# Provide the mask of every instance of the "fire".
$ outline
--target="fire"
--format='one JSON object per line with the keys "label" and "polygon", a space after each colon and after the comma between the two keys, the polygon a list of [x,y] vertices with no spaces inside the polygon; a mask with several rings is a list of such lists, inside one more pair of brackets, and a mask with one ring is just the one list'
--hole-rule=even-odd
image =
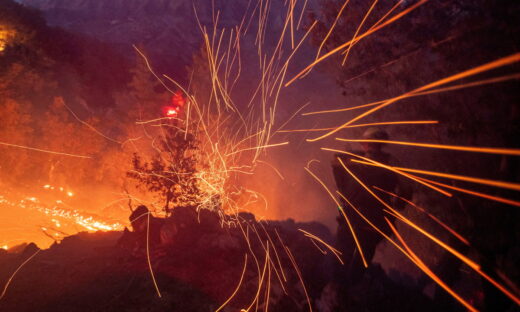
{"label": "fire", "polygon": [[164,115],[167,117],[177,117],[179,114],[181,110],[185,105],[186,104],[186,100],[184,96],[183,96],[181,92],[175,92],[172,97],[171,100],[171,105],[164,107]]}
{"label": "fire", "polygon": [[[122,222],[109,220],[92,214],[86,214],[71,206],[63,199],[56,199],[55,195],[61,195],[69,198],[75,195],[70,191],[65,191],[66,187],[48,185],[44,185],[43,189],[50,192],[41,198],[34,196],[27,196],[19,200],[2,195],[0,195],[0,204],[28,211],[34,211],[45,217],[49,221],[43,221],[49,224],[38,227],[42,232],[59,240],[65,236],[79,231],[78,226],[83,229],[90,232],[101,231],[118,231],[123,230],[125,226]],[[55,198],[49,201],[48,195]],[[7,249],[7,244],[5,244],[3,249]]]}
{"label": "fire", "polygon": [[176,108],[168,108],[166,112],[166,115],[169,117],[175,116],[179,113],[178,112]]}
{"label": "fire", "polygon": [[0,25],[0,52],[4,51],[8,44],[12,41],[16,34],[16,32],[12,29],[5,25]]}

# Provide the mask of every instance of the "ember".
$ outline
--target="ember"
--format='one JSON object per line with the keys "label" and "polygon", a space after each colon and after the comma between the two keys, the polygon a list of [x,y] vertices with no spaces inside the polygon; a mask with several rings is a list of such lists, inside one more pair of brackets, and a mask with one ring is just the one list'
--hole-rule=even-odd
{"label": "ember", "polygon": [[26,294],[35,294],[33,308],[96,310],[330,311],[403,310],[515,310],[520,304],[518,260],[518,155],[518,54],[514,39],[520,35],[518,3],[497,6],[487,1],[414,1],[308,0],[198,3],[187,0],[169,4],[151,0],[107,5],[108,1],[68,3],[4,0],[0,5],[0,163],[2,224],[0,230],[0,282],[4,286],[0,298],[10,309],[26,309]]}

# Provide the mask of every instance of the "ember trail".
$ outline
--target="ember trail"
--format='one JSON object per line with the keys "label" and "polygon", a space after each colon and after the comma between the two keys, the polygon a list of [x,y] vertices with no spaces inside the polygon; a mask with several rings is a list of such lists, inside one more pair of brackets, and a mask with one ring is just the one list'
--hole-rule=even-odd
{"label": "ember trail", "polygon": [[519,216],[518,71],[519,4],[508,0],[499,6],[487,0],[465,1],[258,0],[254,1],[144,0],[115,1],[0,0],[0,311],[346,311],[514,311],[520,304],[518,257]]}

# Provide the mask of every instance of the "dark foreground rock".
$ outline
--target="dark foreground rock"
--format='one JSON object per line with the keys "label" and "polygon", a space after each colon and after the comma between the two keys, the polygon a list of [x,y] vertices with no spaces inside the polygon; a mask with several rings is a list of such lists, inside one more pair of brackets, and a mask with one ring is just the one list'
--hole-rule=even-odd
{"label": "dark foreground rock", "polygon": [[[39,252],[20,269],[11,281],[0,303],[0,311],[215,311],[240,287],[223,311],[238,311],[242,309],[278,311],[309,311],[307,296],[315,310],[330,312],[327,291],[348,299],[344,311],[374,311],[435,310],[435,305],[416,289],[401,287],[386,277],[384,272],[376,267],[369,272],[361,284],[348,294],[337,293],[337,289],[331,289],[330,282],[335,259],[328,251],[325,256],[314,244],[327,251],[326,247],[310,240],[301,230],[311,233],[330,243],[334,241],[328,229],[319,223],[298,223],[291,221],[256,222],[253,215],[243,215],[224,224],[216,214],[205,211],[197,214],[189,210],[180,210],[162,224],[160,242],[149,242],[148,247],[141,245],[135,232],[82,233],[69,237],[48,249],[39,251],[32,244],[15,252],[0,252],[0,284],[4,285],[19,266],[36,252]],[[151,266],[161,297],[156,291],[150,270]],[[304,282],[303,288],[300,275]]]}

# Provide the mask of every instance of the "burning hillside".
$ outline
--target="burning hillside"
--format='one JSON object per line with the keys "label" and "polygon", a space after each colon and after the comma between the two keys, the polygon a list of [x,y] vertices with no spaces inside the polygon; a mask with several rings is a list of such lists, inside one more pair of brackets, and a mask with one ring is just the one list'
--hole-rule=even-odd
{"label": "burning hillside", "polygon": [[0,0],[0,248],[0,309],[28,311],[191,311],[379,311],[383,310],[508,311],[520,306],[519,236],[519,155],[518,64],[519,4],[510,0],[499,6],[488,0],[438,1],[288,0],[230,1],[122,1]]}
{"label": "burning hillside", "polygon": [[[333,239],[325,226],[315,223],[297,223],[291,220],[274,222],[256,221],[253,215],[244,214],[240,216],[241,222],[222,226],[218,215],[204,210],[199,216],[189,209],[179,209],[161,225],[163,232],[175,233],[166,240],[150,240],[150,245],[140,244],[139,232],[115,232],[81,233],[67,238],[47,250],[39,251],[33,244],[0,254],[1,280],[6,281],[15,268],[38,252],[11,281],[2,301],[2,309],[6,311],[139,311],[204,311],[208,310],[236,311],[254,309],[274,311],[309,311],[308,300],[325,305],[329,304],[321,292],[332,272],[332,266],[335,256],[326,242]],[[425,296],[410,288],[401,288],[385,277],[381,268],[373,270],[364,282],[351,296],[357,303],[371,309],[381,304],[393,309],[405,308],[412,310],[429,306],[432,312],[436,306]],[[382,287],[392,287],[392,296],[387,296]],[[162,230],[151,225],[150,232]],[[150,278],[150,265],[155,278]],[[352,311],[364,310],[359,306]]]}

